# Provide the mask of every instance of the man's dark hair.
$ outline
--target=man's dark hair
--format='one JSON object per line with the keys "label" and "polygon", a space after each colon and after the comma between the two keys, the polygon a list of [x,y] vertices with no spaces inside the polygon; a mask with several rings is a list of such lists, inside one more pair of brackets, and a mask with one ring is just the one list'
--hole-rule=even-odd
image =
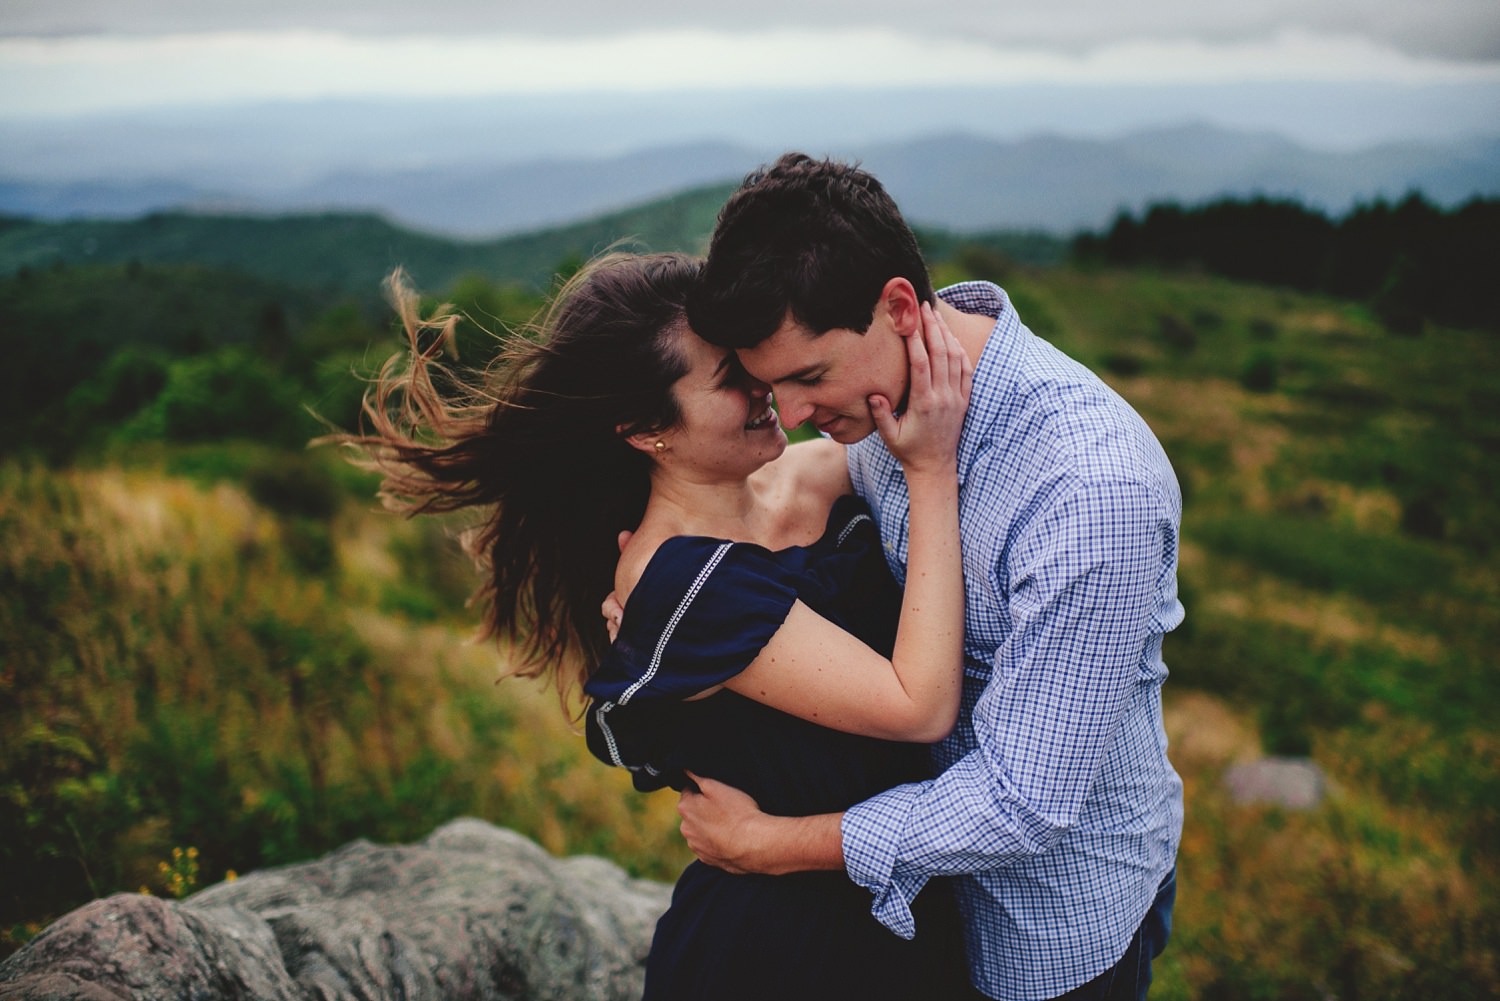
{"label": "man's dark hair", "polygon": [[721,209],[700,283],[688,299],[688,317],[693,329],[711,342],[729,348],[751,348],[773,334],[789,316],[818,335],[836,327],[865,331],[873,318],[873,308],[890,278],[906,277],[923,301],[933,301],[933,292],[917,242],[892,199],[874,176],[854,165],[787,152],[772,165],[751,173]]}

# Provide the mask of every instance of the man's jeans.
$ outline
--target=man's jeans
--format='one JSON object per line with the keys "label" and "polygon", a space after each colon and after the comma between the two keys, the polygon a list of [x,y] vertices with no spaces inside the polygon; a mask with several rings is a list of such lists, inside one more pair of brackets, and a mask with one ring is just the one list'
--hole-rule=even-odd
{"label": "man's jeans", "polygon": [[1145,1001],[1152,978],[1151,963],[1164,949],[1171,931],[1171,920],[1176,888],[1174,868],[1161,883],[1157,896],[1122,957],[1113,967],[1091,981],[1061,996],[1057,1001]]}

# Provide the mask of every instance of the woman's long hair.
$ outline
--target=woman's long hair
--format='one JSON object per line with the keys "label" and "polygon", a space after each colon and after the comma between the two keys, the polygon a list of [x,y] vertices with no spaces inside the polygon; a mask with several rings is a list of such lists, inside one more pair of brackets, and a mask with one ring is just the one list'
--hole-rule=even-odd
{"label": "woman's long hair", "polygon": [[399,270],[387,280],[387,292],[405,327],[409,350],[389,360],[364,398],[361,434],[335,437],[356,450],[356,462],[383,475],[380,495],[387,507],[411,515],[474,509],[480,522],[462,537],[483,573],[484,635],[511,642],[520,656],[509,672],[527,677],[552,676],[565,706],[609,645],[599,607],[613,587],[618,532],[639,526],[649,493],[650,459],[624,440],[630,433],[663,431],[680,423],[680,411],[670,388],[688,369],[678,338],[686,330],[685,305],[700,264],[684,255],[609,255],[595,260],[566,283],[525,334],[506,333],[495,361],[482,373],[456,371],[437,359],[459,319],[449,306],[424,319],[413,291]]}

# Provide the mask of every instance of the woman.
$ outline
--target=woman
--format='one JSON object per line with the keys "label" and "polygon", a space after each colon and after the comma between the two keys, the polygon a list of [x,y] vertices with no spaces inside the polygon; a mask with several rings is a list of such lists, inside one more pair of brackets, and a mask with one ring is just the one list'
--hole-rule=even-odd
{"label": "woman", "polygon": [[[365,406],[375,433],[354,439],[385,474],[383,496],[407,513],[479,508],[486,517],[467,542],[484,567],[489,631],[517,640],[528,657],[517,674],[552,675],[565,699],[574,685],[588,695],[588,745],[604,760],[632,768],[641,788],[684,787],[691,773],[712,776],[750,792],[768,811],[800,815],[842,809],[882,789],[927,775],[925,747],[951,730],[959,704],[962,622],[955,451],[968,389],[968,359],[930,309],[910,342],[911,392],[899,419],[886,399],[871,399],[877,426],[903,464],[911,496],[908,584],[903,597],[888,576],[870,515],[851,493],[841,445],[821,440],[789,449],[765,387],[740,370],[733,355],[698,338],[686,325],[684,304],[698,264],[676,255],[605,258],[573,278],[547,311],[537,340],[512,342],[482,387],[468,387],[437,365],[421,335],[453,321],[420,322],[411,295],[397,287],[395,298],[411,337],[413,365],[404,373],[388,367]],[[838,872],[736,877],[696,863],[687,869],[658,928],[647,970],[647,998],[960,996],[967,993],[956,916],[942,891],[923,894],[922,939],[902,942],[869,917],[869,895]],[[598,599],[612,589],[625,604],[619,639],[611,649],[598,619]],[[623,529],[637,529],[617,561],[615,539]]]}

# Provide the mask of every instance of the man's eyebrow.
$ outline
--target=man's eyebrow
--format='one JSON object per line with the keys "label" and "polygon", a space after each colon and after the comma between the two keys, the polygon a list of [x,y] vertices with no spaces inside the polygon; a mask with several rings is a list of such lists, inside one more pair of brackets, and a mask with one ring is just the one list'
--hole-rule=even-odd
{"label": "man's eyebrow", "polygon": [[772,382],[778,382],[793,381],[810,377],[819,372],[824,366],[820,363],[815,362],[798,369],[783,374],[777,378],[770,380]]}

